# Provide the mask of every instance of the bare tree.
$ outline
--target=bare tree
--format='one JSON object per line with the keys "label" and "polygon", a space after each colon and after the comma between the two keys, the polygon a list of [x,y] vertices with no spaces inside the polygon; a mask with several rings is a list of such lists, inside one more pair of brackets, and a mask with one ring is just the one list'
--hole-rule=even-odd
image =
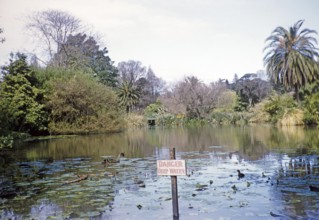
{"label": "bare tree", "polygon": [[140,108],[144,108],[150,104],[155,103],[165,85],[165,83],[162,79],[157,77],[151,68],[152,67],[149,67],[146,73],[145,77],[140,78],[137,82],[137,86],[138,86],[141,92],[140,102],[139,103],[138,107]]}
{"label": "bare tree", "polygon": [[229,92],[228,88],[227,90],[227,86],[226,82],[220,81],[218,82],[212,82],[210,85],[210,91],[209,93],[212,105],[211,104],[211,108],[219,108],[229,104],[230,101],[231,103],[231,100],[225,100],[227,99],[226,97]]}
{"label": "bare tree", "polygon": [[[5,39],[4,37],[0,37],[0,43],[4,43]],[[0,34],[3,33],[3,29],[1,27],[0,30]]]}
{"label": "bare tree", "polygon": [[138,81],[138,80],[142,78],[143,77],[145,78],[146,71],[146,67],[144,67],[140,61],[128,60],[130,61],[124,61],[119,63],[117,67],[119,72],[118,71],[119,77],[119,81],[121,82],[125,82],[125,81],[133,84],[135,86]]}
{"label": "bare tree", "polygon": [[182,81],[178,82],[172,90],[172,91],[163,95],[160,100],[170,111],[174,110],[178,110],[181,112],[172,112],[175,113],[182,113],[186,114],[190,118],[203,118],[209,115],[212,110],[218,106],[219,97],[221,96],[223,92],[227,90],[225,84],[217,83],[213,83],[208,86],[197,78],[193,76],[189,76],[191,77],[187,77]]}
{"label": "bare tree", "polygon": [[158,98],[159,100],[168,111],[169,112],[175,114],[181,114],[186,115],[186,109],[185,105],[181,102],[180,102],[177,94],[175,93],[173,93],[174,87],[172,91],[171,89],[167,87],[163,92],[159,98]]}
{"label": "bare tree", "polygon": [[63,50],[63,47],[66,42],[69,35],[80,31],[82,27],[80,20],[66,12],[57,10],[48,10],[46,11],[36,12],[28,18],[27,28],[34,32],[32,33],[38,35],[39,39],[45,43],[46,47],[46,52],[48,53],[50,61],[53,57],[57,53],[61,50]]}
{"label": "bare tree", "polygon": [[161,91],[165,85],[165,83],[161,78],[157,77],[151,67],[149,67],[146,74],[146,79],[148,83],[147,88],[147,89],[152,96],[154,97],[158,96]]}

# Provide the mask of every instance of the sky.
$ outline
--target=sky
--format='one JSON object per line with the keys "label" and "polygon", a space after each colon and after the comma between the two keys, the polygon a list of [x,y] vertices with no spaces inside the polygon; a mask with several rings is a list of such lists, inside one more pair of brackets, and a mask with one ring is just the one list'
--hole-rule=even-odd
{"label": "sky", "polygon": [[300,19],[305,20],[302,28],[309,28],[319,31],[319,0],[313,0],[27,0],[0,0],[0,27],[5,30],[0,36],[6,38],[5,42],[0,45],[0,65],[8,64],[10,52],[34,53],[38,47],[32,35],[26,28],[27,16],[35,12],[51,9],[65,11],[79,19],[95,33],[99,35],[101,44],[109,49],[109,56],[116,64],[123,61],[134,60],[140,61],[145,67],[151,67],[157,76],[168,82],[175,82],[182,79],[186,76],[195,76],[207,83],[223,79],[233,80],[235,73],[240,77],[246,73],[253,73],[264,69],[263,60],[263,49],[266,45],[265,40],[277,26],[288,28]]}

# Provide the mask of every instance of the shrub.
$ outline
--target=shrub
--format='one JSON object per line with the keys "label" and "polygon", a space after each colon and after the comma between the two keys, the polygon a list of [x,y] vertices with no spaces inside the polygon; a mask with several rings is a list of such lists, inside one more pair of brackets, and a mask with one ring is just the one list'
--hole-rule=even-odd
{"label": "shrub", "polygon": [[13,144],[13,137],[10,135],[6,135],[8,136],[0,136],[0,149],[7,148],[12,148]]}
{"label": "shrub", "polygon": [[304,124],[303,117],[304,119],[304,114],[302,110],[298,109],[288,109],[287,111],[286,109],[281,119],[278,120],[278,124],[281,125],[289,126],[294,125],[302,125]]}
{"label": "shrub", "polygon": [[49,87],[48,98],[46,105],[50,112],[50,120],[49,127],[50,133],[57,134],[95,133],[102,132],[111,132],[123,129],[124,123],[124,111],[118,106],[118,99],[114,91],[102,84],[97,82],[93,77],[80,72],[78,72],[66,80],[62,78],[53,79]]}
{"label": "shrub", "polygon": [[146,119],[143,115],[139,115],[134,113],[128,113],[127,115],[126,113],[125,120],[126,125],[128,128],[137,127],[143,127],[147,125],[147,121]]}
{"label": "shrub", "polygon": [[319,94],[317,91],[316,93],[306,96],[304,103],[305,112],[304,117],[303,119],[306,124],[319,124]]}
{"label": "shrub", "polygon": [[297,107],[297,103],[294,100],[292,96],[288,94],[283,94],[285,95],[273,95],[269,97],[267,102],[264,106],[264,111],[270,114],[271,120],[271,122],[276,123],[284,116],[284,114]]}

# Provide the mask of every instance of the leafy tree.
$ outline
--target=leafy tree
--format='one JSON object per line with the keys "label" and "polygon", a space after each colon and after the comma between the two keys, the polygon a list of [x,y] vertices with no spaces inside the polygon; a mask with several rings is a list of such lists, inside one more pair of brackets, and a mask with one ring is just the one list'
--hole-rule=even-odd
{"label": "leafy tree", "polygon": [[17,60],[10,59],[10,64],[2,69],[4,76],[3,82],[0,85],[0,123],[3,130],[8,130],[22,132],[29,132],[33,134],[36,134],[45,132],[47,128],[47,114],[43,103],[44,99],[44,91],[38,88],[38,84],[37,80],[34,76],[34,73],[27,64],[25,55],[21,54],[17,54]]}
{"label": "leafy tree", "polygon": [[158,101],[149,105],[145,108],[144,113],[147,117],[163,117],[163,116],[166,112],[166,110],[162,103]]}
{"label": "leafy tree", "polygon": [[[270,83],[259,78],[258,78],[256,74],[245,74],[244,76],[239,79],[233,87],[239,97],[240,97],[238,101],[240,105],[243,106],[251,107],[262,100],[264,98],[271,92],[271,88]],[[243,105],[242,104],[244,103],[240,103],[241,102],[247,103]]]}
{"label": "leafy tree", "polygon": [[241,112],[247,110],[248,105],[247,101],[242,100],[242,97],[238,95],[236,97],[236,103],[234,107],[234,110],[238,112]]}
{"label": "leafy tree", "polygon": [[[49,56],[49,60],[53,59],[54,54],[58,53],[63,47],[66,42],[69,35],[79,32],[82,28],[80,20],[66,12],[57,10],[45,10],[47,11],[36,12],[29,17],[27,26],[28,30],[32,31],[33,35],[39,38],[39,40],[45,43],[46,47],[46,51]],[[58,67],[62,63],[63,57],[59,57],[62,59],[56,59]]]}
{"label": "leafy tree", "polygon": [[120,100],[120,105],[124,106],[126,109],[126,111],[128,114],[133,107],[133,106],[137,104],[139,100],[140,96],[140,90],[130,82],[126,81],[124,81],[119,87],[117,91],[118,96]]}
{"label": "leafy tree", "polygon": [[98,77],[99,81],[104,84],[110,86],[115,87],[117,83],[117,69],[113,66],[113,62],[108,55],[108,51],[107,48],[100,48],[97,42],[93,37],[89,37],[85,34],[77,34],[75,35],[69,35],[65,44],[61,48],[54,56],[51,63],[53,64],[60,63],[60,67],[61,66],[68,68],[85,70],[92,73],[94,76]]}
{"label": "leafy tree", "polygon": [[97,82],[93,77],[78,71],[67,75],[68,80],[65,80],[66,77],[52,78],[49,88],[47,107],[50,111],[50,122],[49,126],[50,132],[55,134],[62,133],[66,134],[75,133],[89,133],[104,132],[117,131],[123,128],[122,112],[118,105],[118,99],[114,91]]}
{"label": "leafy tree", "polygon": [[299,89],[305,86],[309,82],[311,82],[317,78],[319,73],[319,67],[317,62],[318,58],[318,49],[316,46],[317,40],[311,35],[317,33],[316,31],[308,29],[300,29],[304,21],[300,20],[288,29],[288,30],[282,27],[277,27],[266,40],[267,44],[264,50],[266,53],[264,57],[264,63],[271,80],[272,80],[276,83],[284,85],[286,89],[294,89],[298,103],[299,101]]}

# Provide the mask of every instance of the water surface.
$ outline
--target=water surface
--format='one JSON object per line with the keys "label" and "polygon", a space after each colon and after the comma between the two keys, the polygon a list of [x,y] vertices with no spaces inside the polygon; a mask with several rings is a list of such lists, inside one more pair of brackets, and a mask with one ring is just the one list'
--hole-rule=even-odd
{"label": "water surface", "polygon": [[[180,219],[319,219],[319,193],[310,191],[309,185],[319,186],[318,130],[297,127],[280,129],[270,126],[246,126],[240,127],[225,126],[219,127],[174,128],[136,129],[117,134],[82,136],[27,143],[19,143],[9,155],[2,155],[0,171],[0,219],[51,219],[172,219],[171,183],[170,177],[156,175],[156,159],[169,159],[169,148],[176,147],[177,159],[186,159],[188,175],[178,177]],[[102,164],[103,160],[110,157],[117,157],[122,152],[126,155],[117,163]],[[89,178],[78,182],[67,184],[66,183],[84,176]],[[238,179],[237,169],[245,174],[244,178]]]}

